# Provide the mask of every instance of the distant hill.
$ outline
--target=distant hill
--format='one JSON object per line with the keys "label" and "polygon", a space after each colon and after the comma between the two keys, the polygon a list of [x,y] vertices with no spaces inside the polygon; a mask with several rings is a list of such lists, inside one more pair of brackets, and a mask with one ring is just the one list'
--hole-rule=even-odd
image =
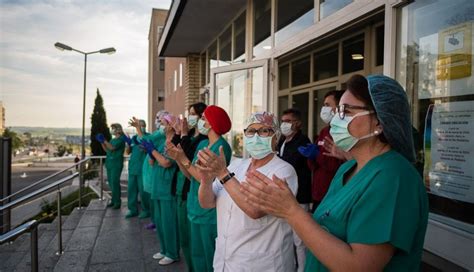
{"label": "distant hill", "polygon": [[[21,135],[24,133],[29,132],[34,137],[44,137],[52,135],[59,136],[64,136],[68,135],[77,136],[81,136],[82,132],[82,128],[58,128],[38,127],[10,127],[11,130]],[[86,128],[86,135],[89,134],[89,130],[90,129]]]}
{"label": "distant hill", "polygon": [[[26,132],[31,133],[32,137],[36,137],[57,136],[61,137],[64,136],[82,136],[82,128],[59,128],[37,127],[9,127],[12,131],[16,132],[21,135]],[[135,130],[129,128],[125,128],[125,132],[129,134],[135,134]],[[85,131],[86,137],[89,137],[90,132],[90,128],[86,128]]]}

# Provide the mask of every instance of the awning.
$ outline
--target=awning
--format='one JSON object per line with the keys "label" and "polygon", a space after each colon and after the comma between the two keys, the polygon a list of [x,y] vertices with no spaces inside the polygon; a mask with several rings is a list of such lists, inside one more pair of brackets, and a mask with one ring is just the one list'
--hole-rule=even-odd
{"label": "awning", "polygon": [[183,57],[190,53],[200,53],[230,22],[240,12],[245,8],[248,0],[174,0],[169,11],[167,19],[158,47],[159,55],[163,57]]}

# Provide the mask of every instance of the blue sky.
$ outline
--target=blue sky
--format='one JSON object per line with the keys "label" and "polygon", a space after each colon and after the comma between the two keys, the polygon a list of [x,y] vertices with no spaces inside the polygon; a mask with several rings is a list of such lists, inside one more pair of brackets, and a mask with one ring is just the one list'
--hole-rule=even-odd
{"label": "blue sky", "polygon": [[118,50],[114,55],[96,54],[88,56],[87,75],[86,118],[86,127],[90,127],[90,119],[97,87],[99,88],[104,100],[108,123],[118,122],[124,125],[131,116],[146,118],[147,104],[148,34],[152,8],[169,9],[172,0],[106,1],[0,1],[0,97],[6,109],[6,126],[82,127],[82,103],[84,56],[73,51],[59,51],[54,46],[54,42],[60,42],[85,52],[95,51],[103,48],[114,47]]}

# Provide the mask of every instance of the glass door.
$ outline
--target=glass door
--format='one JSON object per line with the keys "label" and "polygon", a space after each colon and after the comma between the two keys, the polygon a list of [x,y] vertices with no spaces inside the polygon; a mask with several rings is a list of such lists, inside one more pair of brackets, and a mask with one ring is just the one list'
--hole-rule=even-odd
{"label": "glass door", "polygon": [[215,68],[211,70],[211,81],[210,104],[214,104],[219,106],[226,110],[232,121],[232,130],[224,136],[231,146],[233,152],[233,156],[241,158],[245,156],[243,146],[243,133],[246,118],[253,112],[259,111],[268,110],[268,60],[258,61]]}

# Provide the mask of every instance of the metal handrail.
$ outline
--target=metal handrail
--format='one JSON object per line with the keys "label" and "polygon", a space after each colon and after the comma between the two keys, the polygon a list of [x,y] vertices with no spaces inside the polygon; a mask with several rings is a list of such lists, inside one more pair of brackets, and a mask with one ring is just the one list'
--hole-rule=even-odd
{"label": "metal handrail", "polygon": [[38,223],[35,219],[25,223],[8,232],[4,234],[0,235],[0,245],[8,242],[12,241],[21,235],[27,232],[31,233],[30,239],[31,265],[31,271],[36,272],[38,271],[38,228],[37,230]]}
{"label": "metal handrail", "polygon": [[70,180],[79,175],[78,171],[76,173],[61,179],[53,183],[43,187],[33,192],[19,198],[2,206],[0,206],[0,211],[17,206],[22,203],[32,198],[42,194],[51,189],[57,187]]}
{"label": "metal handrail", "polygon": [[67,171],[70,169],[80,165],[85,162],[86,162],[92,158],[90,157],[88,157],[62,170],[52,174],[44,178],[25,187],[11,194],[0,200],[2,203],[11,198],[25,191],[38,185]]}

